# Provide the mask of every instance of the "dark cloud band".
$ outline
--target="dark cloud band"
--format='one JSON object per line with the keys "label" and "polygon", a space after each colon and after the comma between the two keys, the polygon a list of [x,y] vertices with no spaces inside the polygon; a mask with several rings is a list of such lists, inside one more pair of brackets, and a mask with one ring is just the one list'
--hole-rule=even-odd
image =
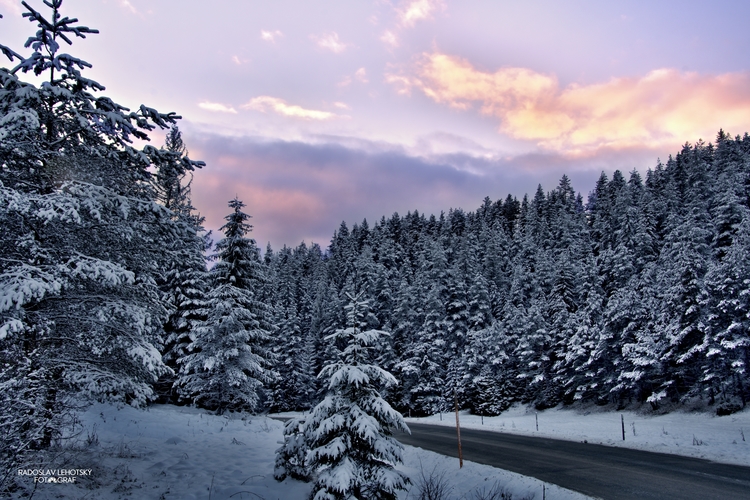
{"label": "dark cloud band", "polygon": [[384,216],[416,210],[428,214],[459,207],[473,211],[487,195],[493,200],[504,198],[510,193],[520,198],[525,193],[533,193],[539,183],[546,189],[553,189],[563,174],[568,174],[576,188],[585,194],[590,190],[601,171],[645,169],[654,165],[657,154],[650,150],[623,152],[604,152],[584,158],[570,158],[559,155],[537,153],[507,158],[476,157],[462,153],[423,157],[409,155],[400,147],[386,148],[381,144],[350,146],[331,141],[319,144],[296,141],[269,140],[255,137],[230,137],[205,134],[191,134],[191,150],[209,165],[197,174],[193,188],[195,205],[207,218],[207,227],[219,228],[226,211],[226,202],[236,195],[244,200],[253,216],[254,236],[262,246],[269,240],[276,249],[283,244],[296,245],[302,240],[318,242],[325,248],[342,219],[350,225],[365,218],[372,223]]}

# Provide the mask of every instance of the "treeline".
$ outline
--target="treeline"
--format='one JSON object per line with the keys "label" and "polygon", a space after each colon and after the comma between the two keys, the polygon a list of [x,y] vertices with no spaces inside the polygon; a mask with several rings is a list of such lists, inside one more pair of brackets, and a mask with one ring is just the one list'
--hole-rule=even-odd
{"label": "treeline", "polygon": [[383,218],[371,227],[366,220],[350,229],[343,222],[325,251],[316,245],[266,250],[264,260],[269,280],[263,294],[274,307],[278,378],[267,405],[276,410],[302,410],[314,403],[320,389],[314,376],[334,353],[325,340],[327,333],[343,326],[343,294],[363,291],[372,306],[368,326],[392,332],[389,341],[382,344],[378,363],[396,375],[401,384],[387,395],[399,411],[425,415],[453,407],[455,390],[461,406],[479,414],[494,415],[517,401],[541,408],[583,400],[620,407],[630,403],[649,403],[654,408],[672,404],[713,405],[720,414],[743,408],[750,394],[747,371],[750,336],[750,136],[732,138],[720,131],[714,144],[686,144],[678,154],[641,176],[638,172],[602,174],[585,202],[564,175],[556,189],[545,193],[540,186],[532,198],[485,201],[475,212],[454,209],[435,217],[414,212]]}

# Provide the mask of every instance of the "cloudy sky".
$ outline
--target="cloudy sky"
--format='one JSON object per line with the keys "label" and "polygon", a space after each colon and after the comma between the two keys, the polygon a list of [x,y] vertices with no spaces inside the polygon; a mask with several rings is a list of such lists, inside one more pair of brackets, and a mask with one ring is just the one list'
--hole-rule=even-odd
{"label": "cloudy sky", "polygon": [[[208,163],[194,178],[194,203],[215,231],[222,223],[228,200],[238,195],[253,216],[254,236],[262,247],[315,241],[326,247],[342,219],[349,224],[416,209],[427,214],[458,207],[473,211],[487,195],[493,200],[533,192],[539,184],[550,191],[565,172],[585,197],[601,172],[640,170],[641,174],[687,142],[712,141],[720,127],[734,135],[750,131],[750,3],[745,0],[708,1],[494,0],[278,0],[270,1],[188,0],[64,0],[63,13],[101,31],[65,50],[94,64],[87,74],[107,87],[105,94],[130,107],[144,104],[183,115],[180,127],[192,157]],[[22,53],[23,43],[35,28],[21,17],[20,1],[0,0],[0,42]],[[164,136],[152,135],[154,143],[161,144]],[[41,10],[42,0],[27,0]]]}

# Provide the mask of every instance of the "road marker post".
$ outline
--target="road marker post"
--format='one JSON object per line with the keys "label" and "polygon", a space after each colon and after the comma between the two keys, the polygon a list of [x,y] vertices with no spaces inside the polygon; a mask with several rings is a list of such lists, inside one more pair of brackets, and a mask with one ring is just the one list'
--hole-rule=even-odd
{"label": "road marker post", "polygon": [[463,466],[463,461],[461,441],[460,433],[459,412],[457,393],[456,389],[454,387],[454,397],[456,420],[457,437],[458,447],[458,452],[460,467],[461,469]]}

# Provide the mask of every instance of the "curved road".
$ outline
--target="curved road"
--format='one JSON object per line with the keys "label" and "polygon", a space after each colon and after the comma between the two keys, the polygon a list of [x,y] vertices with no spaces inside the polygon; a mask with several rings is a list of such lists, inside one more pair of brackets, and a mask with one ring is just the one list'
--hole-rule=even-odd
{"label": "curved road", "polygon": [[[526,475],[595,497],[608,500],[653,499],[725,500],[750,499],[750,467],[722,464],[699,459],[590,444],[461,428],[461,434],[464,459]],[[413,423],[409,425],[413,435],[399,434],[395,436],[403,443],[457,458],[456,428]]]}

